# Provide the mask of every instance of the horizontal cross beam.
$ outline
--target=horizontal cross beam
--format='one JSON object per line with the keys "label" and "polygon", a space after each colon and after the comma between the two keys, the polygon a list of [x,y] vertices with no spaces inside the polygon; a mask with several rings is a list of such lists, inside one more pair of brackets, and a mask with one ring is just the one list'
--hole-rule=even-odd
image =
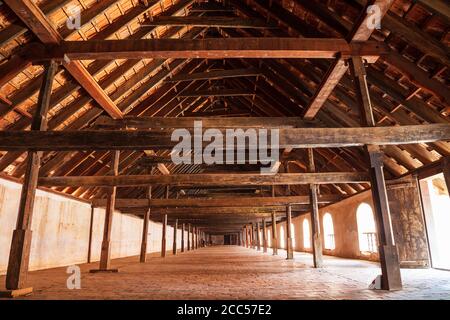
{"label": "horizontal cross beam", "polygon": [[95,126],[114,128],[123,128],[125,127],[139,129],[159,129],[182,128],[194,128],[194,122],[200,122],[203,128],[278,128],[297,128],[318,126],[317,122],[304,120],[300,117],[234,117],[230,118],[222,117],[138,117],[126,117],[123,119],[115,120],[105,116],[100,116],[95,122]]}
{"label": "horizontal cross beam", "polygon": [[182,26],[205,27],[214,27],[219,28],[223,27],[236,28],[253,28],[260,29],[277,28],[277,25],[273,23],[267,23],[266,21],[258,19],[233,17],[214,16],[208,17],[185,16],[179,17],[162,16],[158,17],[154,17],[152,21],[147,21],[143,26]]}
{"label": "horizontal cross beam", "polygon": [[[172,141],[170,133],[165,132],[137,131],[100,131],[49,131],[45,132],[33,131],[0,131],[0,150],[11,151],[26,151],[31,150],[44,151],[95,150],[139,150],[162,149],[171,149],[179,143]],[[279,136],[279,148],[313,148],[342,147],[372,145],[393,145],[427,143],[439,141],[450,141],[450,124],[432,124],[423,125],[359,128],[305,128],[283,129],[278,130]],[[248,143],[246,147],[255,149],[259,146]],[[196,136],[192,135],[192,139],[202,139],[202,136]]]}
{"label": "horizontal cross beam", "polygon": [[175,186],[233,186],[237,185],[248,186],[256,186],[315,184],[352,183],[365,183],[370,181],[368,174],[355,172],[327,172],[325,173],[283,173],[272,175],[264,175],[252,173],[208,174],[185,174],[163,175],[139,175],[117,176],[79,176],[43,177],[39,178],[39,185],[44,186],[56,186],[60,187],[73,186],[93,187],[96,186],[112,186],[129,187],[153,185],[157,184]]}
{"label": "horizontal cross beam", "polygon": [[179,74],[165,80],[165,82],[180,82],[186,81],[209,80],[217,80],[229,78],[260,76],[261,72],[253,68],[249,68],[247,69],[218,70],[200,73],[186,74]]}
{"label": "horizontal cross beam", "polygon": [[239,89],[218,89],[216,90],[207,90],[191,91],[183,92],[178,95],[180,97],[229,97],[248,96],[252,96],[256,94],[247,90]]}
{"label": "horizontal cross beam", "polygon": [[[213,207],[249,207],[257,205],[258,207],[271,206],[285,206],[289,204],[309,204],[310,201],[309,196],[287,196],[283,197],[236,197],[232,200],[220,198],[218,199],[191,198],[187,199],[116,199],[115,206],[119,208],[131,208],[154,207],[188,207],[192,208]],[[324,195],[319,197],[319,203],[330,203],[342,200],[341,196],[331,195]],[[92,202],[93,205],[99,207],[106,205],[106,199],[94,199]]]}
{"label": "horizontal cross beam", "polygon": [[100,40],[78,41],[65,41],[58,45],[42,46],[40,50],[30,51],[30,57],[41,60],[50,59],[93,60],[138,59],[188,59],[203,58],[208,59],[241,58],[320,58],[330,59],[334,58],[339,54],[343,57],[362,56],[371,61],[375,58],[388,53],[389,49],[386,44],[376,41],[365,41],[348,43],[345,39],[307,38],[302,39],[294,38],[248,38],[224,38],[196,39],[156,39],[134,40]]}

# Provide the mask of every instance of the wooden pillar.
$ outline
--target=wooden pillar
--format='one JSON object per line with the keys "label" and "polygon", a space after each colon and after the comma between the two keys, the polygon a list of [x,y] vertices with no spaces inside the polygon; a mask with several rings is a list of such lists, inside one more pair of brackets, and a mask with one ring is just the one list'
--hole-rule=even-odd
{"label": "wooden pillar", "polygon": [[182,253],[185,252],[185,223],[182,223],[182,227],[181,242],[181,251]]}
{"label": "wooden pillar", "polygon": [[277,232],[276,219],[276,215],[274,210],[272,213],[272,243],[273,255],[277,255],[278,253],[278,245]]}
{"label": "wooden pillar", "polygon": [[187,240],[187,251],[190,251],[191,250],[190,237],[191,229],[191,225],[192,224],[188,223],[188,227]]}
{"label": "wooden pillar", "polygon": [[[312,184],[309,186],[310,190],[311,221],[312,237],[313,261],[314,268],[319,268],[323,267],[323,260],[322,245],[320,227],[320,223],[318,202],[318,198],[317,185]],[[309,171],[311,173],[315,172],[315,168],[314,157],[313,149],[308,149]]]}
{"label": "wooden pillar", "polygon": [[167,230],[167,223],[168,217],[166,213],[163,217],[163,219],[162,224],[163,222],[162,229],[162,234],[161,253],[161,257],[163,257],[163,259],[166,255],[166,250]]}
{"label": "wooden pillar", "polygon": [[177,239],[178,223],[178,219],[176,219],[174,227],[173,240],[173,255],[176,255],[177,253]]}
{"label": "wooden pillar", "polygon": [[254,223],[251,223],[251,245],[252,249],[255,249],[256,247],[255,229]]}
{"label": "wooden pillar", "polygon": [[260,251],[261,249],[261,244],[260,229],[260,225],[258,221],[256,224],[256,233],[257,251]]}
{"label": "wooden pillar", "polygon": [[[31,225],[33,209],[42,152],[30,151],[27,156],[26,169],[22,188],[16,227],[13,233],[7,271],[6,278],[6,288],[11,296],[30,294],[33,288],[25,288],[28,270],[32,236]],[[44,75],[38,99],[37,109],[32,121],[31,130],[36,131],[47,131],[48,112],[53,82],[59,65],[55,61],[50,61],[45,67]]]}
{"label": "wooden pillar", "polygon": [[266,253],[267,253],[267,235],[266,220],[264,219],[262,220],[263,232],[262,231],[263,240],[262,238],[263,244],[263,252]]}
{"label": "wooden pillar", "polygon": [[[111,269],[111,261],[110,257],[111,251],[111,240],[113,217],[115,208],[115,204],[116,194],[117,187],[113,186],[115,187],[110,187],[107,197],[107,201],[105,213],[105,220],[104,225],[103,238],[101,250],[100,263],[99,269],[91,270],[89,271],[93,273],[102,272],[118,272],[118,269]],[[111,151],[111,157],[112,155],[111,163],[112,175],[117,176],[119,172],[119,167],[120,151]]]}
{"label": "wooden pillar", "polygon": [[450,197],[450,157],[447,157],[443,159],[443,172],[445,180],[447,187],[448,192]]}
{"label": "wooden pillar", "polygon": [[[402,287],[398,253],[396,246],[394,245],[393,234],[391,224],[390,212],[387,195],[385,179],[383,169],[383,153],[378,146],[365,146],[366,151],[370,164],[371,191],[375,210],[375,218],[377,225],[380,261],[382,273],[381,282],[381,289],[386,290],[400,290]],[[373,113],[370,96],[368,88],[366,71],[362,57],[351,57],[351,67],[356,86],[356,91],[361,113],[361,119],[362,125],[373,128],[376,124]]]}
{"label": "wooden pillar", "polygon": [[[142,239],[141,243],[140,260],[141,263],[146,263],[147,253],[148,233],[148,229],[151,211],[150,207],[149,207],[144,215],[143,220],[143,224]],[[147,198],[150,200],[152,197],[152,187],[148,185],[147,190]],[[153,169],[151,167],[150,172],[151,175],[153,173]]]}
{"label": "wooden pillar", "polygon": [[291,206],[289,205],[287,206],[286,207],[286,243],[287,259],[289,260],[294,259],[293,250],[293,242],[291,228],[291,221],[292,223],[291,214]]}
{"label": "wooden pillar", "polygon": [[195,240],[196,249],[200,248],[199,247],[199,230],[197,226],[196,229],[195,238],[196,242]]}
{"label": "wooden pillar", "polygon": [[370,171],[372,195],[377,225],[380,261],[382,272],[381,285],[381,289],[386,290],[402,290],[402,285],[398,253],[396,246],[394,245],[390,214],[390,210],[388,201],[385,181],[383,169],[383,152],[376,146],[368,146],[367,148],[370,159],[371,166]]}
{"label": "wooden pillar", "polygon": [[193,226],[192,231],[192,249],[194,250],[196,249],[195,238],[195,234],[196,228],[197,227]]}
{"label": "wooden pillar", "polygon": [[90,222],[89,233],[88,248],[87,263],[91,263],[92,250],[92,246],[93,228],[93,224],[95,208],[92,204],[91,209]]}

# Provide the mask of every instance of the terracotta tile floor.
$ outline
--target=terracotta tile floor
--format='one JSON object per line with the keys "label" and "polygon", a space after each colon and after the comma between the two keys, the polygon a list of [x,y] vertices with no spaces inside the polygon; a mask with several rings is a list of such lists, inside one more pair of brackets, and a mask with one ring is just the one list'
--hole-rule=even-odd
{"label": "terracotta tile floor", "polygon": [[[28,283],[35,288],[34,294],[26,299],[450,299],[450,272],[431,269],[423,270],[401,269],[405,290],[397,292],[381,292],[367,289],[368,285],[380,272],[378,265],[370,262],[326,257],[324,269],[311,269],[312,259],[310,254],[295,253],[295,261],[286,261],[284,252],[280,251],[279,256],[272,256],[271,252],[264,254],[255,250],[234,246],[204,248],[175,256],[170,255],[164,259],[150,255],[147,264],[140,264],[137,257],[114,260],[113,267],[118,267],[121,271],[116,274],[90,274],[88,270],[97,267],[97,263],[81,265],[81,290],[67,290],[66,285],[67,276],[66,268],[60,268],[31,272],[29,276]],[[0,283],[4,285],[4,276],[0,276]]]}

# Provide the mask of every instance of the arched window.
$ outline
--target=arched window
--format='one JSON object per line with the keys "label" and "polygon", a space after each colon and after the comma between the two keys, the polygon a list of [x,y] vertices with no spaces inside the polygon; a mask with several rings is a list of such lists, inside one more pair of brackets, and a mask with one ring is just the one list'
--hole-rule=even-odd
{"label": "arched window", "polygon": [[332,217],[330,213],[326,213],[323,217],[323,221],[324,239],[324,245],[325,249],[332,250],[336,249],[335,248],[334,228],[333,223]]}
{"label": "arched window", "polygon": [[303,221],[303,244],[304,248],[311,248],[310,230],[309,221],[305,218]]}
{"label": "arched window", "polygon": [[281,226],[280,229],[280,248],[285,248],[285,233],[284,226]]}
{"label": "arched window", "polygon": [[269,228],[267,231],[267,243],[268,247],[271,247],[271,231]]}
{"label": "arched window", "polygon": [[357,211],[357,222],[359,242],[359,248],[362,253],[368,253],[377,252],[377,234],[375,222],[373,212],[371,206],[366,203],[359,204]]}
{"label": "arched window", "polygon": [[296,244],[295,229],[293,222],[292,224],[291,222],[290,227],[292,229],[290,229],[292,240],[292,245],[295,250]]}

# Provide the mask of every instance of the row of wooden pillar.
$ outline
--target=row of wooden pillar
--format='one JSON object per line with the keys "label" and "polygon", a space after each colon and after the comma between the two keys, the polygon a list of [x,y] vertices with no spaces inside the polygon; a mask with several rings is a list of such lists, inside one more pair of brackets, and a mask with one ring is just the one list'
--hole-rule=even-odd
{"label": "row of wooden pillar", "polygon": [[[2,296],[15,297],[32,293],[32,288],[26,288],[26,282],[28,273],[32,234],[31,225],[38,178],[42,154],[40,151],[29,151],[27,154],[26,169],[22,188],[16,227],[13,233],[5,283],[6,292],[2,292]],[[48,114],[53,82],[59,66],[58,62],[50,61],[45,65],[42,85],[39,94],[37,108],[31,126],[31,131],[47,131]],[[91,272],[116,272],[119,270],[111,268],[111,240],[113,217],[116,195],[116,187],[108,188],[103,237],[100,258],[99,269],[91,270]],[[188,224],[187,250],[199,249],[201,239],[206,239],[206,234],[196,227]],[[150,208],[144,216],[140,261],[145,263],[147,254],[148,228],[150,217]],[[119,173],[120,151],[111,151],[111,174],[117,176]],[[161,256],[166,256],[167,215],[165,215],[163,221]],[[177,241],[178,219],[174,227],[174,234],[173,253],[177,254]],[[182,239],[181,252],[185,252],[185,224],[182,223]],[[90,243],[92,238],[92,226],[94,207],[91,212]],[[148,199],[151,199],[152,190],[149,185],[147,192]],[[90,263],[91,249],[89,245],[88,259]],[[168,197],[168,188],[166,194]]]}
{"label": "row of wooden pillar", "polygon": [[[402,288],[402,284],[400,272],[398,252],[394,242],[388,201],[386,189],[386,183],[383,170],[384,163],[383,162],[384,154],[379,146],[371,145],[364,146],[368,161],[370,162],[369,170],[371,181],[371,190],[375,211],[375,215],[378,233],[380,263],[382,272],[381,279],[381,289],[388,290],[398,290]],[[363,126],[372,127],[376,125],[373,112],[367,81],[366,69],[362,57],[352,57],[350,60],[351,70],[355,81],[358,104],[360,108],[361,118],[361,122]],[[318,268],[323,265],[322,248],[319,220],[318,195],[317,185],[310,185],[310,194],[313,254],[314,267]],[[255,231],[254,224],[252,224],[249,231],[249,226],[245,226],[244,232],[245,246],[260,249],[259,232],[259,222],[256,224],[257,232],[255,237]],[[291,210],[289,205],[286,210],[286,221],[287,259],[292,259],[293,253],[291,234]],[[276,220],[272,214],[272,226],[273,234],[272,244],[275,255],[277,248],[276,225]],[[315,172],[315,168],[313,154],[313,150],[309,148],[308,153],[309,162],[308,167],[308,172]],[[449,160],[443,160],[447,165],[443,170],[446,177],[447,184],[450,184],[448,176],[450,175],[448,167]],[[267,248],[267,244],[263,241],[264,250],[266,253]],[[263,221],[263,230],[265,227],[265,221]]]}
{"label": "row of wooden pillar", "polygon": [[[248,248],[252,248],[267,253],[269,245],[268,244],[267,232],[268,228],[266,219],[262,219],[262,222],[251,223],[250,225],[246,225],[242,231],[240,237],[241,241],[241,245]],[[286,208],[286,220],[287,224],[286,241],[286,250],[287,254],[286,258],[289,260],[294,258],[293,252],[294,253],[292,233],[290,229],[291,221],[292,218],[291,215],[292,210],[289,204]],[[272,218],[271,225],[271,236],[272,234],[271,242],[271,246],[273,251],[273,255],[278,255],[278,245],[277,226],[276,215],[273,211],[271,218]],[[260,247],[262,242],[262,248]]]}
{"label": "row of wooden pillar", "polygon": [[[28,151],[25,175],[21,195],[17,223],[13,234],[6,278],[6,287],[14,296],[14,291],[21,291],[17,294],[26,294],[31,292],[25,287],[28,270],[32,233],[30,228],[42,152],[34,151]],[[383,166],[383,153],[378,146],[364,146],[370,165],[371,185],[378,233],[380,260],[382,272],[382,288],[387,290],[398,289],[402,287],[400,274],[398,254],[393,239]],[[54,61],[50,61],[45,67],[42,86],[39,94],[36,112],[31,125],[31,130],[44,132],[47,128],[48,111],[54,78],[59,65]],[[376,126],[374,119],[366,77],[366,73],[364,63],[361,57],[353,57],[350,62],[355,80],[358,101],[361,111],[362,124],[366,126]],[[110,249],[112,221],[115,203],[116,187],[112,187],[108,192],[100,264],[98,271],[117,271],[110,268]],[[322,264],[322,254],[317,197],[317,185],[310,185],[311,213],[313,240],[314,266],[319,268]],[[260,249],[259,232],[260,227],[258,222],[256,226],[259,230],[255,236],[255,225],[246,226],[241,238],[245,246]],[[290,225],[291,219],[291,208],[287,205],[286,212],[287,259],[292,259],[293,253]],[[145,215],[141,252],[141,261],[145,262],[147,247],[148,225],[150,214],[150,208]],[[199,248],[199,239],[206,236],[193,226],[191,234],[192,240],[187,239],[187,250]],[[277,255],[277,243],[276,216],[272,213],[272,240],[273,252]],[[118,175],[119,167],[119,151],[112,151],[112,174]],[[164,216],[161,255],[165,257],[166,251],[167,216]],[[313,152],[309,149],[309,171],[314,172]],[[267,252],[267,245],[266,232],[263,232],[263,251]],[[448,177],[450,174],[447,166],[444,170],[447,184],[450,184]],[[151,198],[151,187],[148,187],[148,197]],[[175,240],[173,253],[178,252]],[[262,221],[262,228],[266,229],[266,222]],[[174,230],[178,229],[177,221]],[[184,240],[181,250],[184,250]],[[192,226],[188,225],[188,232]],[[182,229],[186,228],[183,223]]]}

